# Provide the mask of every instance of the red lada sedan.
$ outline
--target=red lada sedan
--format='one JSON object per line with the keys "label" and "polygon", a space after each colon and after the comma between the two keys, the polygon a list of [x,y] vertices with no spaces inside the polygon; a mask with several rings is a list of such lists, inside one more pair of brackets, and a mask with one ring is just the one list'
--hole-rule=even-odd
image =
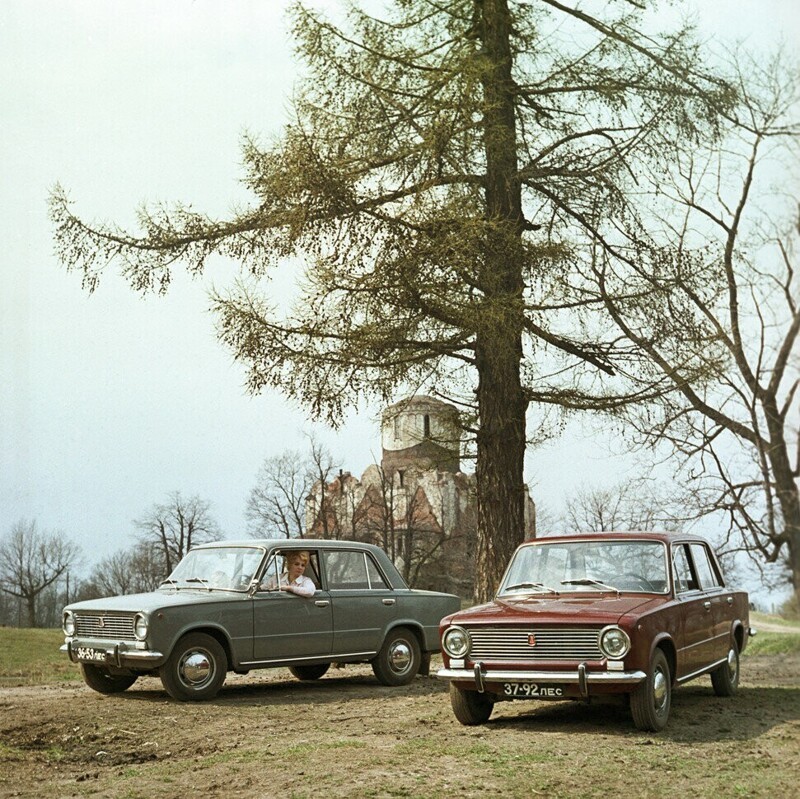
{"label": "red lada sedan", "polygon": [[606,694],[628,694],[634,724],[641,730],[660,731],[668,722],[673,688],[703,674],[710,674],[715,694],[732,697],[739,682],[739,657],[751,634],[747,593],[727,588],[713,549],[701,537],[683,534],[625,532],[580,534],[536,539],[521,545],[512,557],[494,602],[449,615],[441,621],[440,630],[444,664],[437,677],[450,681],[451,702],[456,718],[465,725],[487,722],[497,701],[529,699],[545,700],[584,699]]}

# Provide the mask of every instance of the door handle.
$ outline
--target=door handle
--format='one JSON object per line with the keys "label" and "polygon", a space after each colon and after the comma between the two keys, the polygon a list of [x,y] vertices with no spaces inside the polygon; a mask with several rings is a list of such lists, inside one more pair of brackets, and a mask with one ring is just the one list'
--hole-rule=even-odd
{"label": "door handle", "polygon": [[710,601],[706,601],[703,603],[703,607],[707,610],[710,610],[712,605]]}
{"label": "door handle", "polygon": [[735,602],[734,601],[733,597],[729,596],[728,598],[727,596],[727,602],[730,606],[731,605]]}
{"label": "door handle", "polygon": [[331,601],[327,600],[315,600],[315,606],[320,607],[328,607]]}
{"label": "door handle", "polygon": [[383,604],[389,606],[396,604],[396,600],[392,598],[385,598],[381,600]]}

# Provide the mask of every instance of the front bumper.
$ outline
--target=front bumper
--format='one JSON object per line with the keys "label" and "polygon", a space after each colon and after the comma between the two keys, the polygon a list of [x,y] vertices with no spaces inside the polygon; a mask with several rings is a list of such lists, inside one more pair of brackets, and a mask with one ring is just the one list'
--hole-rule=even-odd
{"label": "front bumper", "polygon": [[436,675],[438,679],[462,682],[474,682],[476,690],[481,693],[485,692],[490,684],[528,682],[554,684],[576,685],[581,696],[589,696],[591,686],[635,686],[647,677],[645,671],[589,671],[584,664],[580,664],[576,670],[564,671],[486,669],[481,663],[476,663],[473,669],[461,668],[440,668]]}
{"label": "front bumper", "polygon": [[[165,656],[161,652],[140,648],[143,644],[139,642],[111,642],[107,640],[71,638],[67,640],[60,648],[61,652],[66,652],[72,662],[85,662],[113,666],[119,668],[151,668],[163,663]],[[104,653],[104,660],[81,657],[80,650],[91,650]]]}

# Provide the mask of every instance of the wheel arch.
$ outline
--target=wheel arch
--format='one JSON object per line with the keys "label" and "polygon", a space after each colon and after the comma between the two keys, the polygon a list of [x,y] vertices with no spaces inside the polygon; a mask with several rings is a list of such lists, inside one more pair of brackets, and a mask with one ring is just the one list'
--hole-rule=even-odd
{"label": "wheel arch", "polygon": [[677,651],[674,642],[670,636],[666,634],[658,638],[654,643],[653,652],[657,649],[662,650],[666,658],[670,671],[671,682],[674,684],[676,681],[677,667]]}
{"label": "wheel arch", "polygon": [[384,634],[384,639],[393,632],[400,628],[406,629],[413,633],[418,643],[422,653],[426,652],[425,638],[423,629],[418,621],[411,619],[399,619],[393,621],[387,628]]}
{"label": "wheel arch", "polygon": [[225,654],[226,659],[227,671],[233,670],[234,666],[231,643],[225,631],[221,628],[214,625],[198,625],[183,629],[176,637],[173,643],[173,649],[184,636],[191,634],[200,633],[208,635],[216,640],[222,648]]}

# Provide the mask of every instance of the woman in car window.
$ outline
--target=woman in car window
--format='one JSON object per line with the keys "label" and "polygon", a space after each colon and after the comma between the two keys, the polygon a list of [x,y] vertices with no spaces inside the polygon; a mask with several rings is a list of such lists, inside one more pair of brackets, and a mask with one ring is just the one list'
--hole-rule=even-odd
{"label": "woman in car window", "polygon": [[266,590],[272,590],[277,589],[293,593],[303,597],[310,597],[314,595],[316,588],[312,580],[304,575],[310,558],[309,551],[302,550],[290,552],[286,556],[284,566],[285,570],[281,573],[277,582],[274,576],[270,577],[261,587]]}

